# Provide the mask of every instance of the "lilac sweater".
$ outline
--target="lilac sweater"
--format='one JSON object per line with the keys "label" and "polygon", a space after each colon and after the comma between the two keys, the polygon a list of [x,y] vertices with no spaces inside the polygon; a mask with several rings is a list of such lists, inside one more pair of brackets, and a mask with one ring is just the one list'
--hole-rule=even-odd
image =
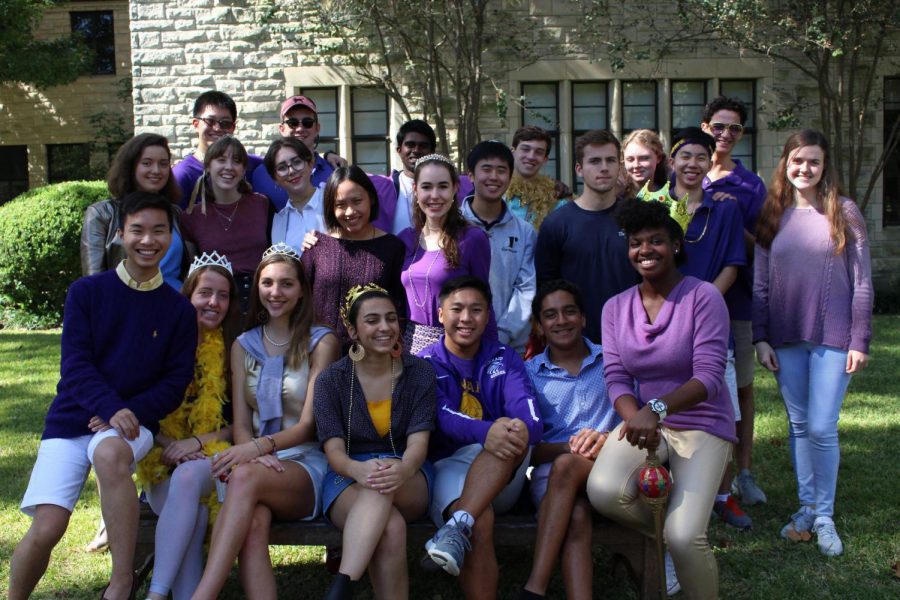
{"label": "lilac sweater", "polygon": [[713,285],[687,275],[668,295],[653,324],[649,323],[637,285],[613,297],[605,304],[602,314],[602,327],[605,378],[610,400],[614,404],[622,396],[633,395],[637,383],[639,405],[673,391],[691,379],[698,379],[706,388],[708,397],[687,410],[666,416],[664,425],[676,429],[703,431],[727,441],[736,442],[733,409],[724,377],[730,323],[728,311],[722,296]]}
{"label": "lilac sweater", "polygon": [[868,353],[871,336],[871,322],[873,299],[869,250],[864,219],[854,202],[842,197],[842,210],[847,223],[846,245],[841,255],[835,255],[828,217],[813,209],[787,208],[781,219],[778,232],[768,250],[756,245],[753,299],[753,342],[765,340],[775,348],[794,343],[803,342]]}

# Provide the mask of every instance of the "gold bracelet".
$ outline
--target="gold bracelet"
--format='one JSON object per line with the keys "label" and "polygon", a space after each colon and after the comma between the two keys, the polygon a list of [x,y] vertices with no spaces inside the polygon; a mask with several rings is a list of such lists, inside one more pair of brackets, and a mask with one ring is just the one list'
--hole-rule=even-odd
{"label": "gold bracelet", "polygon": [[273,436],[268,434],[264,436],[267,440],[271,442],[272,446],[271,454],[275,454],[277,450],[277,446]]}
{"label": "gold bracelet", "polygon": [[256,447],[259,453],[260,458],[264,453],[260,444],[258,440],[258,438],[252,438],[252,440]]}

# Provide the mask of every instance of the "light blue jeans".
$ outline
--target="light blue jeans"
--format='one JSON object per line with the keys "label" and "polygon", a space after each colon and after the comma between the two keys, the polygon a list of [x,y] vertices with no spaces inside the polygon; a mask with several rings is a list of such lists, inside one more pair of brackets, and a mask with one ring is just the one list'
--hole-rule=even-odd
{"label": "light blue jeans", "polygon": [[789,420],[790,446],[798,484],[799,499],[802,505],[814,507],[816,516],[832,517],[833,513],[840,456],[838,441],[838,424],[839,414],[851,377],[846,371],[847,351],[831,347],[799,343],[775,349],[780,368],[775,374],[785,405]]}

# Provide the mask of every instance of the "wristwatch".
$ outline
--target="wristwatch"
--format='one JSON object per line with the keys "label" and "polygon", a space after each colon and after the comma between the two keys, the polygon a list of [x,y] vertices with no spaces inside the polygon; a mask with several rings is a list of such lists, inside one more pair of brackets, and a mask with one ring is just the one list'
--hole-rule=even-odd
{"label": "wristwatch", "polygon": [[651,411],[658,415],[660,422],[666,418],[667,414],[667,404],[661,400],[657,399],[652,399],[647,403]]}

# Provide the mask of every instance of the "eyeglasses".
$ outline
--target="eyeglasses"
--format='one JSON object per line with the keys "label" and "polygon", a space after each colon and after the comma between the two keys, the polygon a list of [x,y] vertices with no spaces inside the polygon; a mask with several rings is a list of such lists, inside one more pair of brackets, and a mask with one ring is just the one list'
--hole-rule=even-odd
{"label": "eyeglasses", "polygon": [[736,123],[732,123],[728,124],[719,122],[713,122],[709,124],[711,131],[715,134],[721,134],[728,130],[733,135],[738,135],[742,133],[744,129],[743,125]]}
{"label": "eyeglasses", "polygon": [[218,119],[214,117],[195,117],[199,120],[204,122],[208,127],[213,128],[217,126],[224,131],[230,131],[234,129],[235,125],[235,121],[228,119]]}
{"label": "eyeglasses", "polygon": [[308,165],[303,159],[296,155],[294,158],[287,162],[280,163],[275,166],[275,173],[278,175],[283,177],[288,175],[291,171],[300,172]]}
{"label": "eyeglasses", "polygon": [[283,123],[292,129],[296,129],[301,125],[306,129],[310,129],[316,124],[316,119],[311,117],[305,117],[301,119],[293,118],[284,119]]}

